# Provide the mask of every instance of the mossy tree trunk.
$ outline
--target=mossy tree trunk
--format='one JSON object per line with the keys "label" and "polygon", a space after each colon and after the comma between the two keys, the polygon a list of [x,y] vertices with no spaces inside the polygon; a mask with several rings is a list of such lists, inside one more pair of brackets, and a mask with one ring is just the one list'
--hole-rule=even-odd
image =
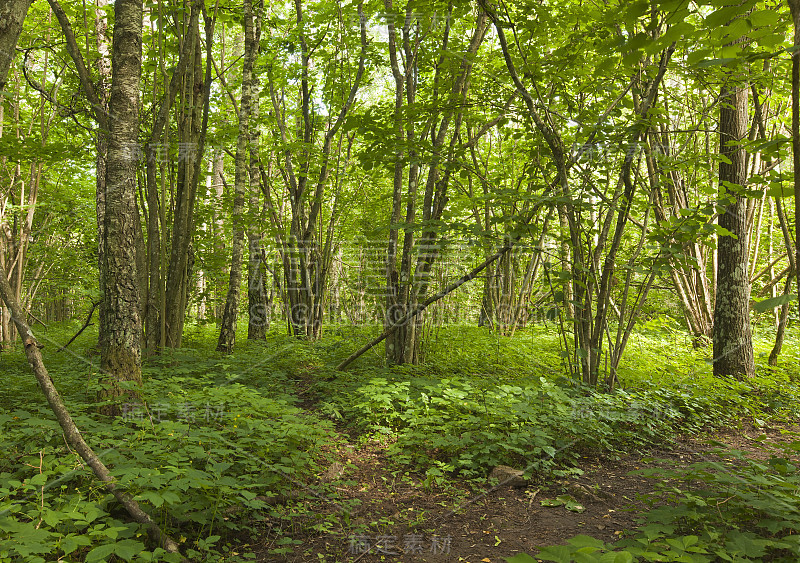
{"label": "mossy tree trunk", "polygon": [[[139,120],[139,87],[141,68],[143,11],[142,0],[117,0],[114,7],[115,19],[112,50],[112,80],[109,105],[109,130],[106,172],[104,225],[105,249],[102,267],[105,284],[104,301],[107,333],[102,340],[101,355],[101,368],[107,384],[101,396],[113,398],[124,394],[120,383],[126,381],[141,382],[141,344],[140,291],[136,268],[136,239],[139,220],[136,204],[137,176],[137,161],[130,148],[137,143]],[[113,413],[119,409],[116,405],[106,410]]]}
{"label": "mossy tree trunk", "polygon": [[749,230],[746,198],[740,193],[747,180],[746,151],[740,143],[747,138],[748,118],[748,91],[746,85],[737,83],[738,78],[729,75],[729,82],[722,87],[720,98],[720,154],[722,158],[719,165],[720,196],[727,201],[718,224],[732,234],[718,238],[717,287],[714,314],[713,340],[714,374],[720,376],[750,377],[754,375],[754,360],[749,313],[750,285],[748,264],[749,260]]}

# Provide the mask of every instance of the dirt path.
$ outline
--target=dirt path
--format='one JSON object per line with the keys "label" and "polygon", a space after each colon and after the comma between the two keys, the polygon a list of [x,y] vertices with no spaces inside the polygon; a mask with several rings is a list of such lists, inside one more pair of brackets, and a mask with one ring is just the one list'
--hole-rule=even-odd
{"label": "dirt path", "polygon": [[[666,463],[673,468],[713,458],[708,440],[677,438],[672,449],[651,451],[646,455],[629,455],[616,459],[585,459],[580,467],[585,472],[578,477],[531,484],[525,488],[493,487],[451,480],[441,486],[422,482],[421,476],[394,470],[381,445],[372,443],[357,449],[347,445],[338,452],[345,467],[343,475],[329,483],[324,496],[338,501],[309,500],[298,508],[288,527],[286,521],[265,517],[263,543],[252,546],[262,561],[337,563],[374,562],[425,562],[504,563],[504,558],[523,552],[533,554],[539,546],[559,544],[578,534],[586,534],[605,541],[612,541],[636,526],[636,515],[646,508],[639,497],[654,490],[655,480],[629,474],[633,471]],[[719,432],[712,437],[757,458],[768,457],[769,443],[791,440],[779,429],[746,429]],[[268,553],[274,546],[278,527],[287,536],[300,542],[290,555],[282,556]],[[552,499],[568,493],[586,509],[582,512],[571,512],[563,506],[551,507],[541,505],[541,500]],[[755,440],[760,435],[767,435],[764,441]]]}

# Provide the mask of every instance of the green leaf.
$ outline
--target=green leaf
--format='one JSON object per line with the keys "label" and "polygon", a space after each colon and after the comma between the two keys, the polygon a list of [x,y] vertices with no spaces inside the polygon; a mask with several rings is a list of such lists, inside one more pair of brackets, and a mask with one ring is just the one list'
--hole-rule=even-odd
{"label": "green leaf", "polygon": [[760,10],[750,14],[748,18],[754,27],[767,27],[777,25],[780,21],[781,18],[779,13],[774,10]]}
{"label": "green leaf", "polygon": [[509,563],[536,563],[537,560],[527,554],[522,553],[509,557],[503,558]]}
{"label": "green leaf", "polygon": [[565,508],[572,512],[581,513],[585,512],[586,508],[581,504],[576,501],[571,501],[566,503],[565,504]]}
{"label": "green leaf", "polygon": [[590,547],[599,549],[603,549],[605,545],[603,541],[586,535],[578,535],[568,540],[569,544],[579,548]]}
{"label": "green leaf", "polygon": [[785,185],[781,182],[771,182],[768,190],[767,191],[767,196],[775,198],[783,198],[790,197],[794,195],[793,186]]}
{"label": "green leaf", "polygon": [[154,491],[144,491],[140,496],[141,499],[149,502],[155,507],[160,507],[164,502],[164,498],[158,493]]}
{"label": "green leaf", "polygon": [[97,547],[91,550],[86,556],[85,563],[101,562],[106,560],[115,552],[115,548],[116,544],[105,544]]}
{"label": "green leaf", "polygon": [[87,536],[80,535],[69,534],[60,541],[60,548],[66,556],[80,547],[91,545],[91,541]]}
{"label": "green leaf", "polygon": [[762,313],[783,305],[797,300],[797,295],[793,294],[784,294],[776,297],[768,298],[753,304],[753,309],[757,312]]}
{"label": "green leaf", "polygon": [[46,484],[48,479],[46,473],[40,473],[35,475],[26,481],[26,484],[37,486],[41,486]]}
{"label": "green leaf", "polygon": [[572,550],[566,546],[551,546],[543,548],[538,554],[537,558],[547,561],[553,561],[557,563],[571,563],[572,559]]}
{"label": "green leaf", "polygon": [[145,550],[145,545],[141,542],[131,539],[126,539],[116,543],[114,546],[114,553],[119,557],[129,562],[134,556]]}

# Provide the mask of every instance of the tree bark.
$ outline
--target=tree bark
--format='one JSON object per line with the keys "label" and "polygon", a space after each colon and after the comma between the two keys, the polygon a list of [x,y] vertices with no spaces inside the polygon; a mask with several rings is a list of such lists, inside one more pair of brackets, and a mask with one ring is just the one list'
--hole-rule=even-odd
{"label": "tree bark", "polygon": [[245,236],[244,215],[244,207],[246,196],[248,171],[247,167],[249,128],[252,95],[253,69],[258,46],[255,40],[255,29],[252,4],[251,0],[244,0],[244,29],[245,43],[243,63],[242,86],[237,145],[235,160],[235,174],[233,218],[233,239],[231,264],[228,289],[217,347],[217,351],[230,354],[234,349],[242,276],[243,249]]}
{"label": "tree bark", "polygon": [[[260,186],[260,132],[257,124],[260,113],[259,92],[261,83],[254,72],[251,87],[251,117],[249,129],[249,155],[250,161],[248,171],[250,188],[249,203],[249,224],[247,229],[248,255],[248,340],[265,340],[269,321],[265,276],[265,252],[262,245],[263,237],[259,205],[262,190]],[[258,15],[254,20],[253,40],[256,51],[254,57],[260,53],[261,19]],[[260,1],[256,11],[261,14],[262,6]]]}
{"label": "tree bark", "polygon": [[[184,39],[184,43],[179,59],[164,93],[152,126],[151,134],[146,144],[146,191],[148,218],[147,225],[148,259],[148,284],[147,301],[145,309],[145,346],[148,351],[154,352],[161,348],[162,341],[166,344],[166,331],[161,328],[166,316],[161,313],[161,301],[166,302],[165,287],[162,273],[162,234],[159,226],[162,214],[157,173],[159,162],[159,147],[168,144],[164,141],[163,133],[168,121],[170,110],[181,83],[186,77],[189,61],[194,58],[193,42]],[[189,18],[188,29],[197,29],[199,20],[200,6],[193,1]]]}
{"label": "tree bark", "polygon": [[748,262],[749,258],[749,227],[747,223],[747,200],[739,193],[747,181],[746,152],[741,143],[747,137],[748,115],[748,90],[746,86],[735,82],[741,77],[730,75],[727,84],[723,85],[720,96],[719,130],[720,134],[720,154],[723,158],[719,165],[720,195],[729,201],[719,219],[719,225],[730,232],[732,236],[718,236],[717,288],[714,313],[713,341],[714,375],[745,378],[754,376],[754,358],[749,313],[750,286]]}
{"label": "tree bark", "polygon": [[[792,139],[794,182],[795,219],[795,239],[796,243],[795,252],[795,265],[800,266],[800,0],[788,0],[793,21],[794,29],[794,50],[792,54],[792,79],[791,83],[792,101]],[[795,267],[795,272],[798,291],[798,305],[800,308],[800,267]]]}
{"label": "tree bark", "polygon": [[177,185],[171,242],[165,289],[167,308],[165,314],[166,346],[180,348],[185,317],[190,273],[190,259],[194,229],[194,210],[199,178],[196,162],[202,159],[200,140],[202,135],[201,110],[204,106],[204,88],[199,20],[191,19],[192,24],[183,38],[191,44],[183,86],[179,124],[179,143]]}
{"label": "tree bark", "polygon": [[23,27],[24,21],[32,0],[10,0],[0,4],[0,91],[5,90],[8,73],[15,54],[15,50],[18,39]]}
{"label": "tree bark", "polygon": [[[139,117],[139,87],[141,67],[143,11],[142,0],[117,0],[114,7],[115,19],[112,52],[112,79],[109,108],[110,121],[105,200],[105,254],[103,268],[106,289],[104,297],[108,331],[101,349],[101,370],[110,384],[101,395],[112,399],[123,394],[119,384],[123,381],[141,382],[141,337],[140,294],[136,269],[136,247],[135,240],[139,219],[136,206],[137,173],[137,160],[131,156],[130,147],[137,144]],[[118,407],[111,407],[110,412],[118,412]]]}

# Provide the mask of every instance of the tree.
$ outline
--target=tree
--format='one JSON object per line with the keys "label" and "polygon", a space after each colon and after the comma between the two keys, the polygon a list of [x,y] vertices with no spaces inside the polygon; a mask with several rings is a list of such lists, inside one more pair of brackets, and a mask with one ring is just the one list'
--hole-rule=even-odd
{"label": "tree", "polygon": [[713,337],[714,375],[721,376],[752,377],[755,370],[749,312],[750,288],[749,263],[749,225],[747,211],[747,200],[742,193],[747,181],[746,151],[743,144],[748,134],[748,86],[744,83],[740,72],[729,72],[720,94],[719,127],[720,159],[719,170],[719,187],[723,205],[723,211],[719,218],[719,225],[729,233],[718,238],[718,252]]}
{"label": "tree", "polygon": [[[397,14],[391,0],[385,0],[386,9],[391,18],[388,22],[388,40],[389,58],[394,84],[394,115],[390,140],[386,140],[386,153],[393,160],[392,201],[385,273],[386,293],[384,324],[387,329],[395,327],[386,337],[386,358],[390,364],[419,363],[421,317],[417,314],[402,326],[397,327],[399,320],[416,310],[428,292],[432,267],[440,255],[446,235],[434,226],[440,223],[449,201],[448,190],[454,171],[455,153],[461,149],[461,131],[474,61],[488,28],[488,17],[481,8],[465,22],[475,22],[467,43],[457,45],[450,32],[454,21],[453,5],[449,5],[440,27],[435,12],[424,17],[415,13],[411,2]],[[427,61],[419,55],[429,49],[437,50],[440,55]]]}
{"label": "tree", "polygon": [[137,160],[130,149],[138,144],[139,114],[139,91],[142,62],[142,36],[143,14],[142,0],[116,0],[114,7],[115,18],[112,49],[112,82],[110,90],[108,152],[105,189],[105,256],[101,265],[105,282],[104,298],[108,333],[102,340],[101,357],[101,368],[112,384],[103,394],[112,398],[124,393],[119,383],[123,381],[141,382],[141,344],[140,291],[136,265],[136,241],[139,218],[136,205],[137,187]]}
{"label": "tree", "polygon": [[244,33],[245,41],[243,62],[241,100],[238,118],[239,125],[236,149],[235,166],[233,217],[233,240],[228,290],[217,347],[217,352],[232,353],[234,346],[242,277],[243,250],[245,237],[244,212],[248,175],[248,142],[250,135],[250,122],[254,75],[253,70],[258,47],[256,32],[255,18],[260,18],[260,13],[254,13],[252,0],[244,0]]}
{"label": "tree", "polygon": [[796,286],[798,290],[798,304],[800,308],[800,0],[788,0],[793,21],[794,31],[792,58],[791,83],[792,109],[792,121],[791,126],[794,178],[795,222],[795,266]]}
{"label": "tree", "polygon": [[195,204],[199,185],[208,126],[210,95],[214,19],[205,12],[203,0],[194,0],[192,4],[192,11],[203,10],[205,26],[206,62],[205,79],[202,64],[202,43],[197,15],[190,15],[190,26],[183,38],[184,43],[189,43],[185,72],[182,78],[181,101],[178,122],[178,141],[177,188],[175,196],[170,254],[166,275],[164,320],[163,325],[167,333],[164,339],[167,346],[180,348],[190,289],[190,275],[195,229]]}
{"label": "tree", "polygon": [[[360,44],[357,66],[349,63],[348,30],[341,7],[323,3],[317,4],[322,13],[307,13],[302,0],[294,0],[294,25],[288,52],[280,53],[277,48],[270,66],[269,92],[274,126],[276,167],[279,171],[288,197],[288,217],[275,212],[281,206],[272,198],[277,197],[266,174],[261,184],[283,263],[287,315],[290,332],[295,336],[314,340],[320,336],[323,317],[323,308],[334,245],[333,229],[342,211],[338,191],[329,199],[328,192],[332,176],[338,188],[342,171],[335,150],[341,151],[344,136],[343,125],[355,103],[364,76],[367,53],[366,19],[360,2],[357,7]],[[299,50],[299,76],[283,75],[282,64],[293,69],[295,41]],[[325,116],[317,107],[316,95],[320,95],[327,111]],[[296,100],[292,96],[291,79],[299,81]],[[325,42],[327,33],[338,33],[337,41]],[[330,20],[338,17],[338,29],[331,29]],[[331,74],[315,72],[317,65],[329,70]],[[333,52],[328,52],[325,45],[333,45]],[[340,79],[331,79],[336,72]]]}
{"label": "tree", "polygon": [[23,28],[23,24],[32,0],[10,0],[0,4],[0,91],[5,90],[8,73],[14,57],[15,48],[20,34]]}

